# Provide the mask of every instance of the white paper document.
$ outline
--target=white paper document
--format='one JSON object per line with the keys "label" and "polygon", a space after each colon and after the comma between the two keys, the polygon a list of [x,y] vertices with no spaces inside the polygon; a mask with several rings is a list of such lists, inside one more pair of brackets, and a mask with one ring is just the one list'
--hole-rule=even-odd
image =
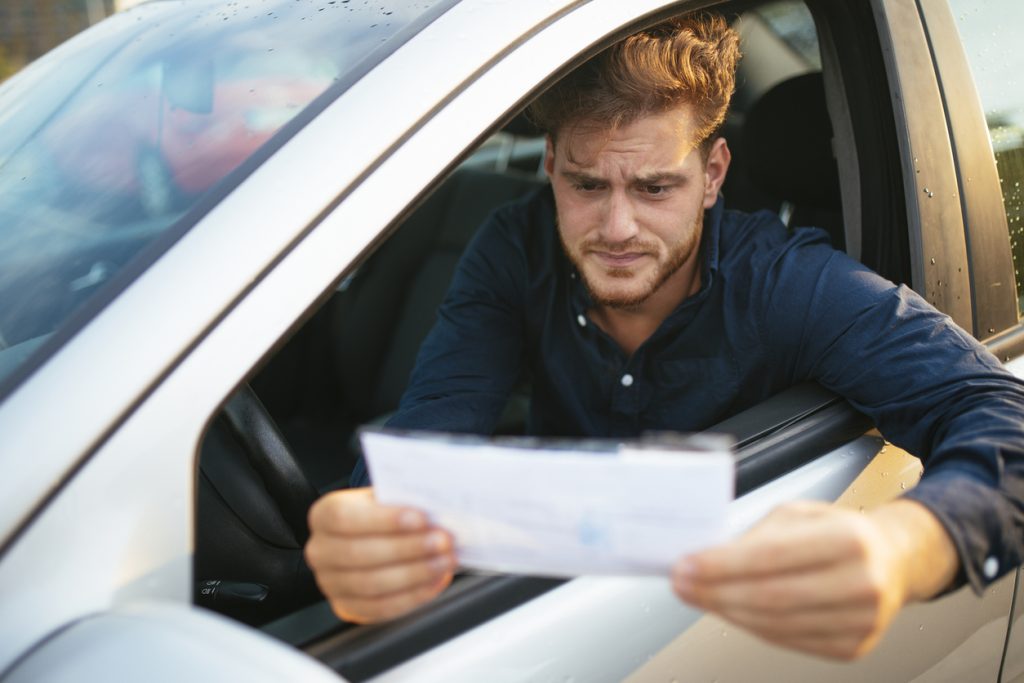
{"label": "white paper document", "polygon": [[679,556],[726,539],[728,532],[727,507],[734,495],[734,462],[727,439],[699,437],[666,445],[656,442],[615,445],[595,442],[521,442],[513,446],[480,438],[368,429],[360,435],[377,499],[383,504],[411,506],[425,511],[432,521],[453,534],[460,563],[467,568],[550,576],[573,576],[583,574],[666,574]]}

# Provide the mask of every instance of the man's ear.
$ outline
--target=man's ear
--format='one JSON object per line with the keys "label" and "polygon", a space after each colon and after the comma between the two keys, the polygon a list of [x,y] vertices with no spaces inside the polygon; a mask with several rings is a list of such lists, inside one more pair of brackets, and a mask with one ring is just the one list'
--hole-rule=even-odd
{"label": "man's ear", "polygon": [[715,203],[727,173],[731,160],[731,153],[724,137],[719,137],[713,143],[705,167],[705,187],[703,205],[705,209],[711,208]]}
{"label": "man's ear", "polygon": [[554,170],[554,143],[551,136],[547,134],[546,139],[544,166],[545,172],[550,179],[553,176]]}

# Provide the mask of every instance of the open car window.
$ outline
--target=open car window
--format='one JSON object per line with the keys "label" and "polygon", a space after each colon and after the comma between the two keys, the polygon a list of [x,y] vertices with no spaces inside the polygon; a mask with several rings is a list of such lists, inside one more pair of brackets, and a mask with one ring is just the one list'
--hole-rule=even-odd
{"label": "open car window", "polygon": [[[200,461],[195,569],[197,602],[253,624],[274,624],[272,631],[296,628],[295,612],[319,623],[337,624],[325,611],[308,570],[300,560],[305,537],[303,516],[264,482],[269,473],[252,467],[252,449],[287,449],[298,467],[289,480],[290,491],[308,499],[345,485],[358,454],[354,433],[361,424],[379,424],[396,409],[422,340],[429,330],[462,250],[490,211],[543,185],[543,138],[520,113],[476,148],[413,209],[383,243],[338,284],[311,318],[270,358],[213,423],[203,443]],[[799,140],[819,152],[832,143],[824,133],[808,142],[805,124],[816,117],[817,130],[828,131],[823,82],[812,17],[800,2],[767,3],[739,19],[749,54],[739,77],[744,92],[724,132],[734,150],[736,165],[724,194],[729,208],[766,208],[780,213],[792,225],[823,224],[841,247],[844,237],[836,166],[829,151],[789,187],[766,181],[777,150]],[[504,433],[523,433],[528,405],[528,376],[511,397],[498,429]],[[780,472],[763,458],[750,459],[749,487]],[[807,117],[786,130],[772,130],[782,112],[803,107]],[[752,443],[774,428],[770,425],[751,426],[745,422],[736,428]],[[777,138],[775,148],[760,149],[745,135],[751,122],[758,135]],[[256,443],[247,425],[270,420],[272,437]],[[825,409],[835,398],[813,394],[805,413]],[[845,437],[866,425],[841,410]],[[526,588],[524,597],[551,587],[544,582]],[[767,109],[763,102],[767,92],[781,93]],[[220,539],[231,534],[238,536],[230,545]]]}

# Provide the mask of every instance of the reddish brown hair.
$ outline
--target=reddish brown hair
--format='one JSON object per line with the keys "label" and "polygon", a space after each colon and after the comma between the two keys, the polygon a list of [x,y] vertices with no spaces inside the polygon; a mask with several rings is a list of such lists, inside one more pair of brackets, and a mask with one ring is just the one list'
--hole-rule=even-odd
{"label": "reddish brown hair", "polygon": [[567,125],[590,123],[609,128],[628,124],[646,115],[659,113],[684,105],[692,105],[696,124],[696,142],[703,142],[709,147],[713,134],[723,121],[735,86],[735,69],[740,56],[738,35],[720,15],[703,12],[670,20],[631,35],[600,53],[567,75],[539,97],[528,109],[528,117],[553,139]]}

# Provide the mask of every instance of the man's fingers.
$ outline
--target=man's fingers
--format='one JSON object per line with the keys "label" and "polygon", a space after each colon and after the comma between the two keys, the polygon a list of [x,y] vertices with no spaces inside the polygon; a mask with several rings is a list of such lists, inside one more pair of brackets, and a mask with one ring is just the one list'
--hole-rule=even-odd
{"label": "man's fingers", "polygon": [[452,548],[451,536],[439,529],[434,529],[426,532],[384,536],[341,536],[315,537],[306,545],[306,561],[318,571],[364,569],[423,559],[450,553]]}
{"label": "man's fingers", "polygon": [[[807,503],[799,506],[783,506],[737,540],[693,554],[680,560],[673,569],[673,576],[681,580],[698,580],[707,582],[730,581],[789,572],[799,572],[853,559],[862,558],[865,551],[863,535],[868,533],[867,524],[857,513],[833,508],[825,514]],[[845,524],[837,525],[838,516],[843,516]]]}
{"label": "man's fingers", "polygon": [[715,581],[694,580],[680,575],[674,577],[673,585],[677,593],[684,601],[706,610],[722,613],[735,609],[760,612],[768,615],[783,616],[798,611],[837,608],[861,608],[878,609],[883,594],[862,565],[855,563],[842,563],[807,570],[733,580]]}
{"label": "man's fingers", "polygon": [[373,622],[396,617],[432,599],[451,581],[456,562],[451,537],[441,529],[433,528],[423,513],[413,509],[380,505],[369,488],[335,492],[325,495],[312,506],[309,514],[310,538],[305,547],[305,557],[313,571],[318,585],[338,617],[355,622]]}
{"label": "man's fingers", "polygon": [[451,573],[455,566],[455,558],[450,555],[440,555],[430,559],[378,568],[368,571],[363,570],[322,572],[317,575],[317,581],[324,593],[332,596],[363,600],[380,599],[406,592],[427,585],[432,585]]}
{"label": "man's fingers", "polygon": [[376,502],[370,488],[364,488],[332,492],[322,497],[311,507],[309,515],[309,525],[311,529],[322,533],[342,535],[365,535],[398,533],[424,530],[428,525],[428,520],[422,512],[409,508],[382,505]]}

